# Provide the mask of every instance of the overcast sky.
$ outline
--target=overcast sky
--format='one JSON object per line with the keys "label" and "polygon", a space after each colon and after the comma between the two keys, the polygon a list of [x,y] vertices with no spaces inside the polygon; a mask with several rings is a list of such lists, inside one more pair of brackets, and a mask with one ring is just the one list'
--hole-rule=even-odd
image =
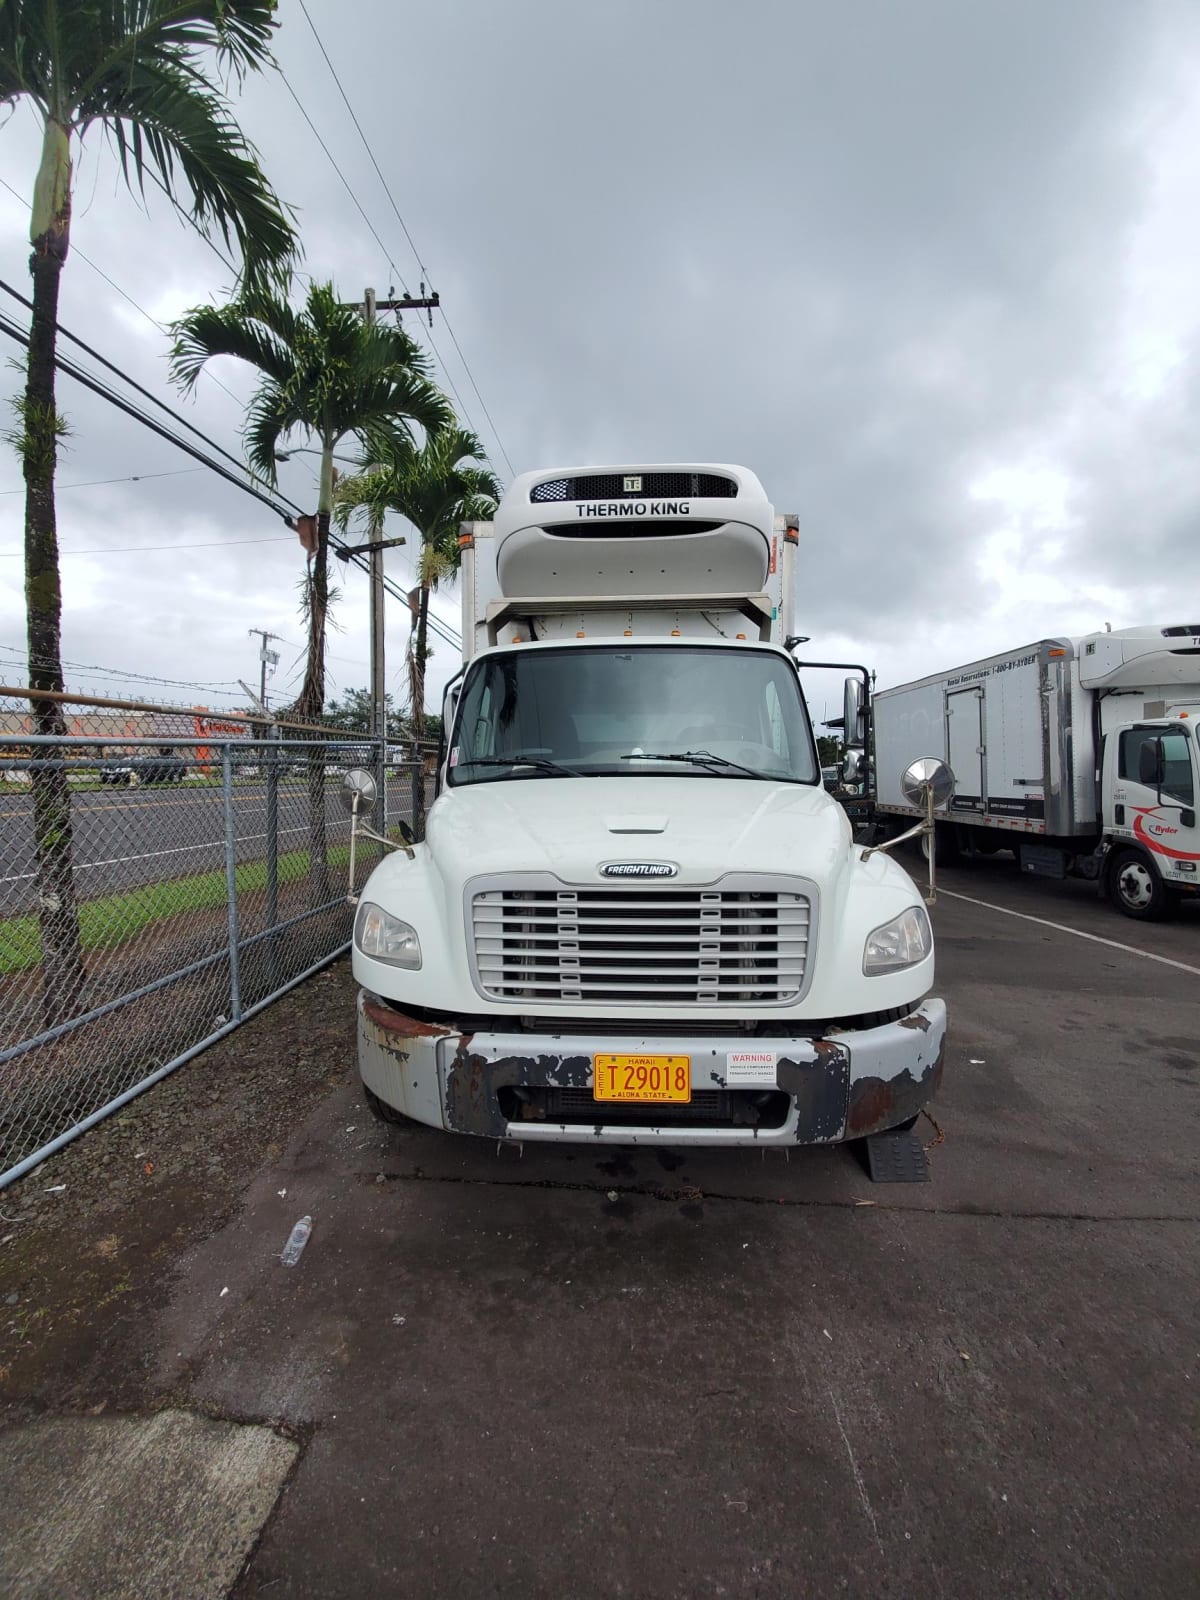
{"label": "overcast sky", "polygon": [[[885,685],[1055,632],[1200,619],[1198,277],[1200,233],[1200,8],[1191,0],[746,0],[616,0],[597,8],[544,0],[446,0],[435,6],[307,0],[309,10],[444,306],[500,437],[498,441],[440,317],[432,336],[498,470],[634,460],[736,461],[757,471],[777,508],[802,517],[800,626],[817,654],[873,663]],[[58,473],[67,681],[97,691],[97,666],[207,686],[157,692],[218,706],[258,673],[254,626],[283,635],[277,693],[299,685],[301,549],[273,515],[63,377],[59,395],[74,430]],[[185,402],[169,390],[161,322],[226,291],[229,273],[154,190],[141,206],[124,192],[113,154],[93,131],[84,146],[59,319],[236,452],[251,374],[226,362]],[[385,244],[381,249],[277,75],[249,82],[237,110],[278,190],[299,212],[307,274],[334,281],[346,300],[423,277],[296,0],[282,0],[277,58]],[[27,209],[38,153],[33,115],[19,109],[0,130],[0,228],[0,278],[27,294]],[[20,471],[3,451],[0,477],[0,661],[23,647]],[[349,574],[330,644],[330,690],[367,683],[366,578]],[[315,499],[314,459],[281,465],[281,488],[304,504]],[[389,684],[399,699],[406,616],[391,608]],[[432,685],[456,666],[456,653],[439,646]],[[815,713],[837,696],[833,683],[812,682]],[[408,557],[395,551],[387,570],[405,585]],[[457,625],[456,594],[448,590],[436,609]],[[68,487],[138,474],[143,481]]]}

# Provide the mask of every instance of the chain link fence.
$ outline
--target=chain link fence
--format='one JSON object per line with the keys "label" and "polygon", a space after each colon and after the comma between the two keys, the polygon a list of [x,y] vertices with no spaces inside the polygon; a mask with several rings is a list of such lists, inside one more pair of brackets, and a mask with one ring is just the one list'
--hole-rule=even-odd
{"label": "chain link fence", "polygon": [[[381,797],[370,823],[389,835],[418,818],[424,764],[411,747],[294,725],[265,728],[249,719],[155,711],[153,721],[110,710],[70,719],[67,737],[0,732],[0,1188],[348,948],[353,915],[349,902],[350,820],[338,794],[345,771],[364,766],[375,776]],[[354,868],[359,887],[381,855],[382,847],[360,839]]]}

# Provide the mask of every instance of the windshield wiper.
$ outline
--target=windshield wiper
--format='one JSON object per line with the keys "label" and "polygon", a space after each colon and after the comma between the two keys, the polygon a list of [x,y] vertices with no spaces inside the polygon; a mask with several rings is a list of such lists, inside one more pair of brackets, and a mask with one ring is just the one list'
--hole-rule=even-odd
{"label": "windshield wiper", "polygon": [[756,770],[706,751],[687,751],[689,752],[663,754],[646,752],[637,752],[621,756],[620,760],[645,760],[682,762],[697,766],[706,766],[732,770],[757,779],[768,779],[775,775]]}
{"label": "windshield wiper", "polygon": [[466,766],[497,766],[510,767],[527,766],[543,771],[581,777],[587,775],[574,768],[546,757],[518,753],[508,757],[492,756],[469,758],[458,763],[459,768]]}

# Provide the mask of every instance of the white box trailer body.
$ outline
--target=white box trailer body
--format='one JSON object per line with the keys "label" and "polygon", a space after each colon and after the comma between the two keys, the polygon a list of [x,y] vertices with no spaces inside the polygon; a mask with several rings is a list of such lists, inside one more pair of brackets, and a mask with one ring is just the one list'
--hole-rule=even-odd
{"label": "white box trailer body", "polygon": [[379,864],[363,890],[354,933],[361,1075],[374,1108],[459,1132],[521,1140],[781,1146],[868,1136],[913,1121],[940,1081],[946,1007],[933,997],[933,938],[917,886],[888,855],[862,856],[844,812],[825,791],[795,662],[788,652],[799,529],[795,518],[778,519],[754,473],[733,465],[664,463],[547,470],[517,477],[490,522],[463,525],[463,672],[446,690],[445,749],[424,839]]}
{"label": "white box trailer body", "polygon": [[[1200,837],[1188,820],[1200,791],[1196,727],[1200,714],[1200,628],[1200,624],[1145,626],[1075,637],[1053,637],[874,694],[872,710],[872,769],[877,810],[883,815],[914,816],[900,790],[900,774],[918,752],[942,756],[955,774],[955,795],[939,834],[944,843],[965,853],[1006,845],[1015,848],[1024,871],[1048,877],[1086,875],[1107,885],[1114,851],[1125,845],[1143,852],[1148,866],[1168,890],[1191,893],[1200,870]],[[1179,796],[1141,782],[1135,767],[1139,744],[1163,737]],[[1137,916],[1140,907],[1122,904],[1121,908]]]}

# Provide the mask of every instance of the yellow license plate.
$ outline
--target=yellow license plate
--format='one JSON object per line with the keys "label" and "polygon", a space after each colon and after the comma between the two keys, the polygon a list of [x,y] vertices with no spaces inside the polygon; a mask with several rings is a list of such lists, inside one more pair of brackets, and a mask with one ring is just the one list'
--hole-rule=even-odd
{"label": "yellow license plate", "polygon": [[595,1055],[594,1060],[594,1100],[601,1101],[691,1102],[690,1057],[673,1055]]}

